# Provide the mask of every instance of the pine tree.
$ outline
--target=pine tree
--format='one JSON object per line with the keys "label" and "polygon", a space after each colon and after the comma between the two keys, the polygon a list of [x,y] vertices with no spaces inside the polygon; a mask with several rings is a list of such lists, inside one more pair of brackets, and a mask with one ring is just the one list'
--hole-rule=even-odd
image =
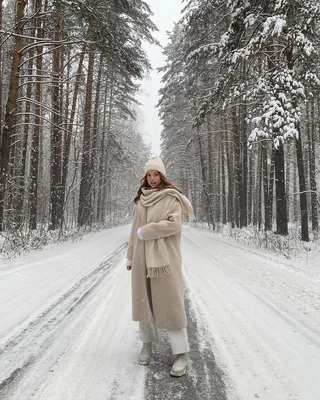
{"label": "pine tree", "polygon": [[[222,73],[213,88],[209,90],[206,98],[199,109],[198,120],[201,121],[210,110],[219,108],[222,100],[229,105],[241,95],[243,103],[257,104],[252,113],[251,121],[255,125],[249,137],[250,143],[264,137],[272,139],[276,155],[276,174],[277,198],[277,231],[282,234],[287,234],[286,205],[286,196],[284,188],[284,165],[283,145],[287,139],[294,139],[297,147],[297,159],[299,171],[302,238],[308,241],[307,210],[300,125],[301,110],[306,100],[305,89],[310,87],[318,88],[319,80],[312,67],[314,59],[318,59],[319,52],[314,42],[315,31],[319,18],[319,4],[314,0],[305,1],[297,0],[271,1],[267,2],[255,0],[247,1],[239,0],[225,2],[229,12],[227,28],[218,41],[194,48],[190,56],[191,61],[198,63],[204,59],[219,61]],[[195,21],[199,24],[205,14],[212,8],[221,5],[220,1],[206,2],[198,2],[196,9],[192,9],[188,18]],[[261,61],[261,56],[263,65],[260,72],[253,67]],[[244,62],[249,66],[245,74],[241,73]]]}

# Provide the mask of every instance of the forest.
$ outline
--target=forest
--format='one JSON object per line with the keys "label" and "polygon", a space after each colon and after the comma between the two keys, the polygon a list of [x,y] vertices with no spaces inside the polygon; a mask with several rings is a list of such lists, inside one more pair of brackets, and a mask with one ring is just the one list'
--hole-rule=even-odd
{"label": "forest", "polygon": [[[181,17],[168,36],[164,51],[166,62],[159,71],[162,75],[162,86],[159,90],[158,110],[162,122],[161,151],[168,173],[193,203],[198,221],[218,232],[226,226],[231,229],[251,227],[263,238],[270,234],[285,238],[292,234],[304,242],[318,239],[319,224],[320,146],[320,88],[319,69],[320,8],[317,0],[190,0],[183,1]],[[159,46],[154,34],[158,30],[152,20],[152,8],[143,0],[0,0],[0,221],[1,251],[18,247],[37,246],[53,239],[128,222],[133,211],[132,201],[151,149],[144,141],[139,124],[139,105],[136,98],[141,82],[151,69],[144,43]]]}
{"label": "forest", "polygon": [[135,96],[139,88],[139,82],[150,69],[150,64],[142,46],[143,42],[157,44],[152,34],[157,29],[150,18],[152,12],[144,1],[84,1],[18,0],[1,3],[0,82],[1,135],[0,168],[0,230],[9,246],[18,246],[33,240],[40,243],[47,240],[48,236],[61,237],[77,230],[89,230],[121,223],[132,211],[133,183],[140,179],[138,172],[150,153],[150,148],[144,143],[136,121],[137,102]]}
{"label": "forest", "polygon": [[315,0],[228,1],[212,0],[191,0],[186,2],[182,17],[170,34],[169,42],[165,49],[167,63],[163,68],[163,86],[160,91],[159,109],[164,128],[162,132],[162,151],[167,164],[171,166],[172,174],[185,192],[190,193],[199,220],[207,221],[215,231],[226,225],[239,228],[253,227],[257,233],[265,237],[270,233],[283,237],[292,234],[304,242],[318,238],[319,222],[320,112],[319,83],[319,21],[320,13],[319,2]]}

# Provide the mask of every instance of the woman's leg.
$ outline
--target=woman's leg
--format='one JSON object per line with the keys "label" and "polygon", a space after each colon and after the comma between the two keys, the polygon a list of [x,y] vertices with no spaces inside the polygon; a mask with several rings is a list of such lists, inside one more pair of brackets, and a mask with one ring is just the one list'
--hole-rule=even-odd
{"label": "woman's leg", "polygon": [[149,343],[153,341],[158,341],[158,334],[157,330],[152,322],[146,321],[139,321],[139,336],[140,340],[144,343]]}
{"label": "woman's leg", "polygon": [[171,348],[173,355],[176,355],[176,358],[171,370],[171,375],[175,377],[181,377],[186,373],[188,360],[188,352],[190,351],[189,346],[187,332],[186,328],[175,330],[168,330],[168,336]]}
{"label": "woman's leg", "polygon": [[186,353],[190,352],[189,346],[187,332],[186,328],[181,328],[183,329],[173,330],[168,330],[168,336],[173,356],[174,355]]}
{"label": "woman's leg", "polygon": [[139,335],[140,339],[143,343],[143,346],[140,353],[138,360],[139,364],[143,365],[147,365],[149,364],[152,352],[152,341],[158,341],[158,335],[157,330],[152,322],[139,321]]}

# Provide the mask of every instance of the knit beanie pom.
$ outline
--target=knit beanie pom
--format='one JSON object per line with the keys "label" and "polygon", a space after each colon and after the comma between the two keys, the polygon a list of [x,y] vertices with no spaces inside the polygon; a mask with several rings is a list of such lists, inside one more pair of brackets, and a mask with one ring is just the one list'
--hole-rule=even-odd
{"label": "knit beanie pom", "polygon": [[145,174],[152,170],[155,170],[159,172],[165,177],[166,177],[166,171],[164,165],[162,161],[159,157],[153,157],[155,158],[151,158],[146,164],[145,169]]}

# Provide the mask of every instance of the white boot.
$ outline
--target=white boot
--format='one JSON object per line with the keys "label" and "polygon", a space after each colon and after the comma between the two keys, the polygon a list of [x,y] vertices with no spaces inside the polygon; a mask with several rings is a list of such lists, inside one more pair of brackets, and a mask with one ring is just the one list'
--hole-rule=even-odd
{"label": "white boot", "polygon": [[182,354],[178,354],[174,363],[171,370],[171,376],[178,377],[179,377],[183,376],[186,372],[187,369],[188,353],[184,353]]}
{"label": "white boot", "polygon": [[149,343],[144,343],[139,356],[138,361],[140,365],[147,365],[149,364],[152,352],[152,344],[151,342]]}

